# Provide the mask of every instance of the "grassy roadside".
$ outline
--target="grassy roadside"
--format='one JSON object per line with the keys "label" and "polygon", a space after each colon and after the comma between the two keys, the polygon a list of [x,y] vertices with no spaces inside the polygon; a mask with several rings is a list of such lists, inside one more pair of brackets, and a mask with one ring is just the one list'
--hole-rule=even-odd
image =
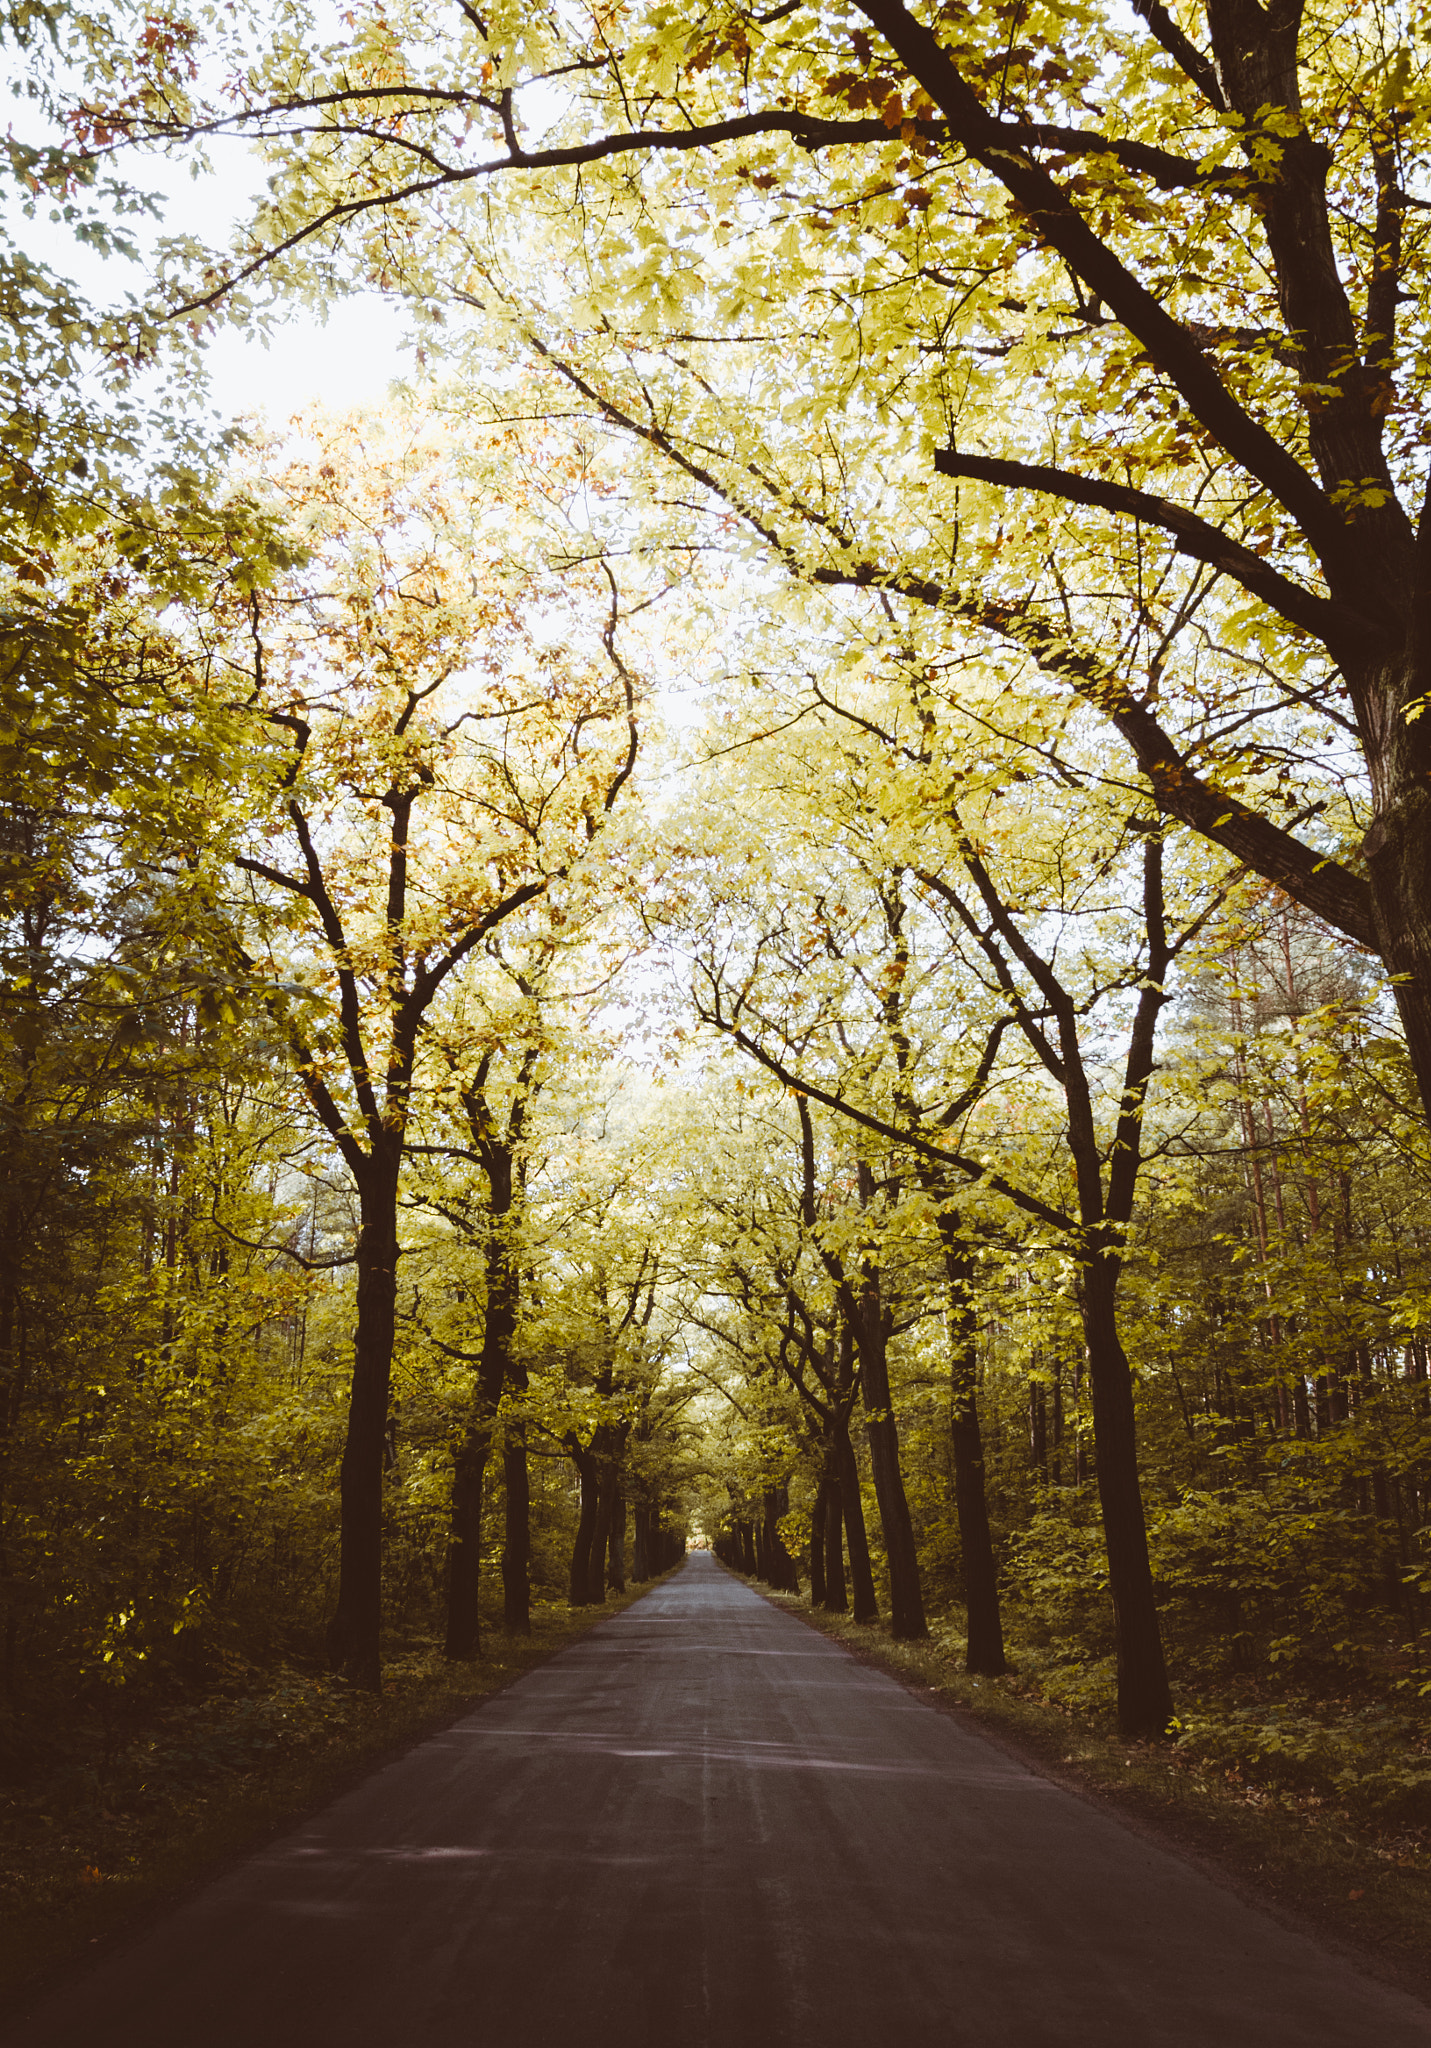
{"label": "grassy roadside", "polygon": [[529,1639],[488,1632],[483,1657],[448,1665],[433,1645],[418,1644],[388,1661],[381,1695],[362,1693],[328,1676],[289,1669],[265,1675],[261,1683],[184,1704],[130,1735],[113,1754],[68,1755],[61,1766],[0,1790],[0,2012],[174,1899],[230,1857],[246,1852],[310,1814],[385,1761],[451,1722],[649,1591],[654,1580],[596,1608],[572,1611],[560,1604],[535,1606]]}
{"label": "grassy roadside", "polygon": [[1098,1716],[1066,1710],[1043,1698],[1016,1672],[999,1679],[972,1679],[961,1667],[963,1641],[938,1629],[929,1643],[897,1643],[882,1625],[856,1626],[848,1617],[811,1610],[807,1596],[776,1594],[757,1586],[762,1594],[1021,1758],[1070,1788],[1110,1802],[1124,1818],[1155,1831],[1249,1899],[1356,1953],[1358,1959],[1422,1997],[1431,1997],[1431,1829],[1382,1830],[1359,1821],[1332,1801],[1251,1784],[1239,1774],[1160,1745],[1123,1742]]}

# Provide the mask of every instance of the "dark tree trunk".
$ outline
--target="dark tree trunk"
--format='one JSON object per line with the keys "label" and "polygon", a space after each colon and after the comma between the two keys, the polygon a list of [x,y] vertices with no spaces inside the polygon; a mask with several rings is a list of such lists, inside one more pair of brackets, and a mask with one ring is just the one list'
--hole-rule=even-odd
{"label": "dark tree trunk", "polygon": [[504,1631],[510,1635],[529,1635],[531,1631],[530,1614],[530,1494],[526,1426],[523,1420],[511,1420],[507,1422],[503,1459],[505,1498],[505,1538],[502,1562],[504,1597]]}
{"label": "dark tree trunk", "polygon": [[569,1604],[574,1607],[590,1604],[590,1568],[598,1515],[599,1480],[596,1459],[572,1437],[567,1438],[567,1447],[579,1474],[580,1484],[580,1502],[578,1526],[574,1541],[569,1580]]}
{"label": "dark tree trunk", "polygon": [[[485,1094],[486,1063],[461,1095],[469,1126],[488,1181],[488,1236],[485,1261],[486,1307],[473,1408],[454,1474],[448,1585],[447,1655],[451,1658],[474,1656],[480,1647],[479,1605],[482,1507],[486,1467],[500,1403],[508,1386],[524,1394],[528,1376],[514,1356],[520,1301],[520,1274],[512,1232],[517,1212],[517,1156],[531,1096],[537,1053],[530,1048],[522,1061],[503,1136],[494,1126]],[[530,1634],[530,1496],[525,1418],[509,1420],[503,1442],[505,1521],[502,1562],[504,1631],[516,1635]]]}
{"label": "dark tree trunk", "polygon": [[825,1524],[824,1591],[822,1604],[828,1612],[841,1613],[849,1611],[844,1556],[843,1527],[845,1510],[842,1457],[849,1444],[846,1436],[834,1439],[829,1450],[825,1482],[828,1498],[828,1507]]}
{"label": "dark tree trunk", "polygon": [[491,1442],[491,1425],[476,1420],[465,1433],[454,1461],[447,1567],[447,1612],[444,1654],[450,1660],[471,1659],[480,1653],[480,1619],[479,1606],[481,1535],[486,1470]]}
{"label": "dark tree trunk", "polygon": [[[486,1310],[472,1412],[454,1470],[448,1575],[448,1613],[445,1654],[450,1658],[475,1657],[480,1647],[479,1607],[482,1511],[486,1469],[499,1405],[512,1371],[512,1354],[519,1302],[519,1278],[504,1226],[511,1206],[511,1155],[501,1154],[487,1166],[491,1185],[491,1228],[486,1257]],[[512,1470],[510,1435],[503,1455],[509,1483],[503,1565],[505,1627],[524,1634],[530,1629],[525,1589],[529,1557],[529,1498],[524,1434],[518,1471]]]}
{"label": "dark tree trunk", "polygon": [[330,1664],[353,1683],[372,1690],[379,1688],[382,1584],[382,1478],[396,1312],[397,1206],[400,1148],[395,1144],[368,1164],[359,1180],[360,1230],[357,1252],[357,1321],[347,1430],[340,1472],[341,1531],[338,1599],[326,1638]]}
{"label": "dark tree trunk", "polygon": [[740,1547],[740,1568],[747,1575],[753,1577],[757,1575],[757,1563],[752,1526],[747,1520],[741,1519],[736,1523]]}
{"label": "dark tree trunk", "polygon": [[974,1263],[967,1242],[960,1238],[956,1216],[949,1212],[940,1217],[948,1285],[951,1370],[951,1426],[956,1502],[966,1592],[968,1629],[966,1667],[971,1673],[995,1676],[1006,1670],[996,1566],[988,1515],[981,1430],[977,1401],[977,1335],[973,1297]]}
{"label": "dark tree trunk", "polygon": [[829,1491],[828,1474],[822,1473],[810,1517],[809,1570],[812,1607],[824,1608],[826,1604],[825,1537]]}
{"label": "dark tree trunk", "polygon": [[605,1604],[608,1560],[617,1509],[622,1497],[623,1458],[627,1436],[627,1426],[603,1424],[595,1432],[591,1449],[597,1487],[596,1515],[589,1549],[586,1604]]}
{"label": "dark tree trunk", "polygon": [[863,1505],[857,1464],[847,1428],[842,1424],[838,1435],[842,1470],[840,1489],[853,1595],[853,1618],[860,1623],[872,1622],[878,1618],[878,1605],[863,1510]]}
{"label": "dark tree trunk", "polygon": [[650,1534],[651,1526],[651,1509],[643,1504],[637,1504],[633,1511],[632,1581],[638,1584],[647,1582],[652,1575]]}
{"label": "dark tree trunk", "polygon": [[605,1603],[607,1586],[607,1563],[618,1491],[609,1462],[603,1459],[598,1485],[596,1517],[589,1552],[586,1604],[601,1605]]}
{"label": "dark tree trunk", "polygon": [[892,1634],[899,1639],[918,1639],[927,1635],[912,1524],[900,1466],[897,1430],[889,1386],[885,1320],[877,1276],[867,1271],[861,1288],[854,1331],[861,1362],[861,1385],[872,1476],[881,1520],[890,1585]]}
{"label": "dark tree trunk", "polygon": [[1110,1592],[1115,1610],[1120,1731],[1128,1739],[1164,1735],[1173,1715],[1149,1557],[1139,1475],[1132,1376],[1115,1323],[1116,1264],[1106,1257],[1089,1261],[1083,1272],[1083,1314],[1093,1406],[1096,1470],[1108,1556]]}
{"label": "dark tree trunk", "polygon": [[627,1582],[626,1567],[626,1545],[627,1509],[624,1495],[618,1491],[613,1510],[608,1554],[607,1585],[618,1594],[624,1594]]}
{"label": "dark tree trunk", "polygon": [[788,1494],[784,1485],[765,1490],[763,1509],[763,1541],[766,1579],[774,1590],[799,1593],[799,1581],[797,1569],[780,1533],[779,1520],[788,1508]]}
{"label": "dark tree trunk", "polygon": [[1048,1473],[1048,1418],[1046,1390],[1042,1379],[1031,1378],[1029,1382],[1029,1446],[1031,1468],[1039,1480],[1046,1480]]}
{"label": "dark tree trunk", "polygon": [[956,1512],[959,1524],[967,1603],[967,1635],[966,1669],[973,1674],[996,1676],[1007,1670],[1003,1638],[996,1566],[986,1506],[983,1454],[979,1416],[971,1401],[966,1408],[961,1406],[957,1392],[951,1426],[955,1473]]}

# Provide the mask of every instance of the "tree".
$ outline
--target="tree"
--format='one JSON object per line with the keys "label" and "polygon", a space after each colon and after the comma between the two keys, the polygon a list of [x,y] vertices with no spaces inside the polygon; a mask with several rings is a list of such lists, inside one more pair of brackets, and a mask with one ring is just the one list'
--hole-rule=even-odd
{"label": "tree", "polygon": [[[477,536],[498,507],[513,536],[519,507],[512,444],[491,450],[494,470],[460,471],[425,421],[401,416],[385,425],[313,426],[316,455],[294,461],[275,482],[311,548],[306,566],[269,592],[235,590],[207,654],[223,690],[244,688],[272,734],[270,796],[252,813],[239,812],[221,849],[250,886],[232,914],[247,973],[269,976],[309,1107],[351,1173],[360,1203],[354,1367],[342,1480],[342,1566],[329,1644],[334,1663],[363,1685],[378,1683],[381,1574],[381,1477],[396,1310],[399,1186],[436,1005],[465,964],[499,928],[511,929],[577,867],[629,779],[636,758],[636,685],[613,652],[619,602],[614,582],[600,590],[601,611],[582,622],[562,579],[534,555]],[[551,640],[553,611],[573,630],[566,648]]]}
{"label": "tree", "polygon": [[[515,312],[610,416],[723,496],[801,573],[825,584],[879,585],[1007,639],[1109,717],[1162,807],[1384,959],[1393,980],[1423,1098],[1431,1099],[1431,954],[1415,535],[1425,248],[1415,181],[1424,89],[1422,61],[1391,19],[1211,0],[1192,33],[1152,0],[1127,24],[1050,4],[922,19],[895,0],[865,0],[842,15],[717,10],[695,22],[637,8],[609,17],[358,18],[347,42],[308,65],[288,19],[215,118],[264,139],[276,169],[275,197],[224,275],[191,289],[180,310],[207,311],[275,265],[308,280],[328,249],[442,314],[474,298],[501,317],[503,255],[465,201],[473,187],[510,176],[528,250],[567,222],[584,239],[559,335],[545,244],[543,294]],[[1101,555],[1154,551],[1165,600],[1138,620],[1164,671],[1152,698],[1121,661],[1119,622],[1077,573]],[[1301,832],[1334,747],[1358,754],[1372,809],[1371,831]],[[119,124],[133,139],[184,145],[198,113],[140,81]],[[1222,640],[1250,656],[1234,691],[1203,684],[1194,614],[1215,584]],[[562,109],[538,142],[523,139],[521,85],[561,74]],[[1311,789],[1287,788],[1285,726],[1313,712],[1323,759],[1291,749]],[[820,422],[816,459],[768,433],[798,385],[801,420]],[[905,478],[923,510],[914,537],[889,506]],[[841,433],[840,396],[888,431]],[[421,216],[432,230],[394,239],[384,224]],[[871,439],[891,453],[882,479],[869,463]],[[1007,572],[985,587],[980,569],[1001,553]],[[1016,376],[1029,403],[999,403]]]}
{"label": "tree", "polygon": [[[856,1621],[874,1621],[878,1608],[850,1421],[863,1384],[852,1323],[836,1296],[833,1269],[843,1272],[837,1255],[821,1242],[820,1223],[849,1199],[847,1161],[820,1177],[814,1126],[807,1105],[796,1096],[797,1126],[772,1108],[756,1119],[723,1117],[721,1182],[708,1181],[698,1220],[699,1246],[690,1255],[683,1320],[713,1339],[728,1370],[712,1379],[763,1447],[749,1460],[759,1475],[742,1470],[743,1493],[760,1493],[761,1555],[776,1560],[775,1584],[794,1575],[777,1528],[796,1447],[808,1432],[819,1471],[809,1520],[812,1600],[834,1612],[846,1612],[845,1543],[847,1539]],[[899,1588],[901,1620],[922,1613],[917,1568],[896,1552],[890,1580]],[[798,1395],[807,1430],[796,1425],[781,1383]],[[882,1420],[894,1439],[894,1477],[898,1481],[897,1434],[886,1395]],[[800,1161],[795,1175],[774,1164],[784,1152]],[[750,1123],[759,1134],[759,1155],[750,1155]],[[729,1388],[730,1373],[744,1384],[739,1402]],[[892,1501],[887,1472],[881,1507]],[[903,1491],[896,1485],[894,1513]]]}
{"label": "tree", "polygon": [[[1022,743],[993,753],[986,730],[962,704],[945,702],[922,673],[896,673],[850,694],[846,714],[805,719],[779,739],[744,750],[742,817],[761,834],[761,847],[730,848],[729,804],[715,776],[707,842],[693,819],[685,824],[689,859],[657,906],[691,960],[696,1012],[784,1085],[833,1110],[908,1160],[935,1213],[944,1272],[961,1295],[968,1288],[968,1221],[959,1213],[996,1200],[1067,1243],[1074,1267],[1094,1404],[1098,1478],[1117,1626],[1120,1718],[1126,1733],[1159,1734],[1172,1718],[1140,1486],[1132,1370],[1118,1329],[1117,1296],[1134,1213],[1157,1031],[1179,961],[1195,943],[1226,892],[1194,859],[1165,874],[1164,829],[1118,781],[1104,782],[1070,730],[1036,780]],[[1055,1165],[1027,1137],[1037,1084],[1009,1062],[1014,1045],[1056,1091],[1061,1155]],[[869,1312],[842,1256],[831,1272],[863,1357],[867,1402],[888,1409],[883,1387],[871,1397]],[[974,1532],[975,1605],[985,1640],[992,1585],[979,1582],[981,1454],[969,1443],[961,1510]],[[783,878],[778,907],[768,902],[768,870],[778,864]],[[862,1158],[861,1196],[871,1202],[877,1174]],[[955,1342],[967,1307],[952,1300]],[[713,881],[711,846],[727,849]],[[1120,1072],[1104,1080],[1116,1044]]]}

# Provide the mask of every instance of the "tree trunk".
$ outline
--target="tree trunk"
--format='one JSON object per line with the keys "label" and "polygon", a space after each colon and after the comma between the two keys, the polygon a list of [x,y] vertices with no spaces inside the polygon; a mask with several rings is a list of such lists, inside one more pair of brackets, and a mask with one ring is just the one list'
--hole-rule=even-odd
{"label": "tree trunk", "polygon": [[[510,1185],[498,1175],[492,1182],[491,1232],[486,1255],[486,1312],[471,1415],[454,1470],[448,1574],[448,1612],[445,1653],[450,1659],[476,1656],[480,1645],[479,1609],[482,1507],[486,1468],[498,1409],[512,1369],[512,1350],[519,1303],[519,1278],[504,1227],[510,1204]],[[522,1619],[517,1632],[526,1633],[529,1626],[525,1598],[514,1601],[506,1561],[510,1552],[513,1571],[525,1583],[529,1554],[528,1497],[524,1439],[515,1499],[509,1490],[503,1569],[505,1626],[520,1611]]]}
{"label": "tree trunk", "polygon": [[633,1511],[633,1539],[631,1576],[633,1583],[646,1583],[652,1577],[650,1536],[651,1524],[651,1510],[646,1504],[637,1504]]}
{"label": "tree trunk", "polygon": [[826,1604],[825,1545],[827,1513],[829,1498],[829,1483],[827,1473],[822,1473],[810,1517],[809,1565],[812,1607],[824,1608]]}
{"label": "tree trunk", "polygon": [[841,1496],[853,1594],[853,1617],[856,1622],[867,1623],[878,1619],[878,1606],[864,1517],[858,1469],[846,1424],[842,1422],[839,1431],[839,1452],[841,1460]]}
{"label": "tree trunk", "polygon": [[[1428,741],[1423,722],[1404,713],[1387,718],[1392,763],[1386,779],[1386,796],[1363,846],[1380,953],[1389,974],[1424,1112],[1431,1117],[1431,796],[1427,793]],[[1427,687],[1419,678],[1406,693],[1418,700]]]}
{"label": "tree trunk", "polygon": [[340,1472],[340,1565],[337,1603],[327,1634],[328,1661],[351,1682],[371,1690],[379,1689],[382,1581],[382,1473],[395,1328],[399,1151],[395,1145],[368,1162],[359,1180],[360,1230],[357,1251],[357,1322],[346,1438]]}
{"label": "tree trunk", "polygon": [[590,1566],[598,1512],[598,1474],[596,1459],[572,1436],[567,1439],[568,1450],[577,1468],[580,1481],[580,1504],[578,1526],[574,1541],[569,1579],[569,1604],[574,1607],[590,1604]]}
{"label": "tree trunk", "polygon": [[788,1508],[788,1493],[784,1485],[765,1489],[763,1508],[763,1535],[767,1581],[774,1590],[799,1593],[799,1579],[795,1564],[780,1533],[779,1520]]}
{"label": "tree trunk", "polygon": [[1083,1268],[1083,1314],[1093,1406],[1095,1462],[1109,1566],[1109,1581],[1116,1622],[1119,1727],[1125,1738],[1154,1738],[1165,1734],[1173,1712],[1153,1585],[1139,1475],[1131,1369],[1117,1331],[1115,1310],[1116,1264],[1107,1254],[1090,1259]]}
{"label": "tree trunk", "polygon": [[510,1635],[530,1635],[530,1491],[525,1421],[507,1421],[503,1458],[505,1497],[505,1538],[502,1562],[504,1597],[504,1631]]}
{"label": "tree trunk", "polygon": [[599,1426],[593,1437],[592,1452],[597,1484],[596,1518],[593,1528],[588,1563],[587,1604],[605,1604],[608,1556],[617,1507],[621,1498],[622,1464],[626,1438],[626,1428],[604,1424]]}
{"label": "tree trunk", "polygon": [[940,1217],[949,1294],[951,1424],[956,1506],[963,1562],[968,1624],[966,1667],[970,1673],[995,1676],[1006,1670],[996,1566],[988,1517],[982,1438],[977,1402],[977,1342],[973,1295],[974,1263],[967,1244],[958,1233],[957,1220],[952,1214]]}
{"label": "tree trunk", "polygon": [[757,1565],[752,1526],[748,1520],[740,1519],[736,1525],[738,1534],[742,1572],[748,1576],[755,1577],[757,1572]]}
{"label": "tree trunk", "polygon": [[849,1611],[844,1555],[843,1526],[845,1511],[845,1487],[842,1466],[843,1453],[848,1447],[848,1436],[833,1440],[829,1449],[825,1483],[828,1491],[828,1508],[825,1526],[824,1589],[823,1605],[828,1612],[843,1613]]}
{"label": "tree trunk", "polygon": [[450,1660],[471,1659],[479,1654],[481,1638],[479,1606],[481,1535],[486,1468],[491,1444],[491,1427],[481,1420],[473,1420],[465,1434],[454,1462],[447,1567],[447,1613],[444,1655]]}
{"label": "tree trunk", "polygon": [[608,1473],[602,1472],[598,1479],[595,1517],[588,1556],[588,1571],[585,1604],[600,1605],[606,1603],[607,1559],[614,1515],[615,1493]]}
{"label": "tree trunk", "polygon": [[912,1524],[900,1466],[897,1429],[891,1403],[883,1311],[876,1279],[867,1275],[854,1332],[863,1368],[861,1383],[872,1474],[884,1538],[890,1585],[892,1634],[899,1639],[918,1639],[927,1635]]}
{"label": "tree trunk", "polygon": [[624,1594],[626,1587],[626,1545],[627,1509],[624,1495],[618,1490],[613,1510],[608,1554],[607,1581],[609,1588],[619,1594]]}
{"label": "tree trunk", "polygon": [[[6,1537],[6,1470],[8,1441],[19,1420],[24,1376],[19,1335],[23,1322],[18,1287],[7,1270],[0,1286],[0,1611],[3,1615],[3,1635],[0,1639],[0,1697],[13,1702],[17,1691],[19,1619]],[[17,1232],[10,1226],[7,1235],[0,1235],[0,1260],[17,1241]],[[7,1205],[7,1227],[15,1211]]]}

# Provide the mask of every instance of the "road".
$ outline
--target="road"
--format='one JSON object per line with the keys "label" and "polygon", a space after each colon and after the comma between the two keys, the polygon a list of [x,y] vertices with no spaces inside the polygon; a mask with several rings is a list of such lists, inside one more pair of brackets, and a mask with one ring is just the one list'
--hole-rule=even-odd
{"label": "road", "polygon": [[1431,2048],[1431,2012],[1272,1920],[1104,1811],[1035,1774],[696,1555],[648,1596],[210,1886],[30,2015],[6,2040],[43,2048],[601,2048],[1245,2048]]}

